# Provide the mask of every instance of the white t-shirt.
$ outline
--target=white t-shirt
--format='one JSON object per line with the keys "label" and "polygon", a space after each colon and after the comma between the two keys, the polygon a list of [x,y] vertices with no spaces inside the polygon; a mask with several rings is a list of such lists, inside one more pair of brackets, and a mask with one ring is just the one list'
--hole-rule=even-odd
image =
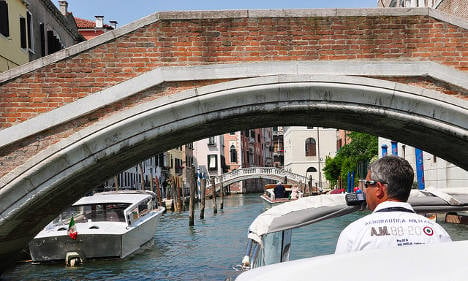
{"label": "white t-shirt", "polygon": [[341,233],[337,243],[335,253],[344,253],[358,251],[366,249],[377,249],[401,246],[447,242],[451,241],[449,234],[438,224],[430,220],[423,216],[416,214],[410,204],[403,202],[386,201],[379,204],[376,208],[373,213],[366,216],[348,225]]}

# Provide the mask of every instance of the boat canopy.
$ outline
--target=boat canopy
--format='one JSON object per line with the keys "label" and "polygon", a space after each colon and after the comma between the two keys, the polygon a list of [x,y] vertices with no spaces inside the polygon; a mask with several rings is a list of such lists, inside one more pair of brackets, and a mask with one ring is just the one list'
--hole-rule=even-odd
{"label": "boat canopy", "polygon": [[[361,206],[347,206],[345,199],[345,194],[324,194],[326,195],[313,196],[301,198],[295,201],[285,203],[271,208],[260,215],[253,221],[249,228],[248,238],[253,240],[262,246],[262,236],[271,233],[300,227],[326,219],[344,215],[361,209]],[[412,190],[408,201],[417,212],[438,212],[459,211],[468,209],[468,188],[451,188],[453,189],[421,190]]]}
{"label": "boat canopy", "polygon": [[123,203],[135,204],[147,198],[151,198],[153,195],[153,193],[148,191],[120,191],[116,192],[107,192],[97,193],[91,196],[87,196],[83,197],[73,204],[73,206],[95,204]]}

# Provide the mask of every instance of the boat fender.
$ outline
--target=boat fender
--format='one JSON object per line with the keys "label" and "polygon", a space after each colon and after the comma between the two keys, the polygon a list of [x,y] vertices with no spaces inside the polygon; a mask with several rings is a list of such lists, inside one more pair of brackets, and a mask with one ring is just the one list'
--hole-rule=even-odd
{"label": "boat fender", "polygon": [[248,255],[247,255],[243,257],[242,262],[242,266],[245,267],[250,267],[250,259]]}
{"label": "boat fender", "polygon": [[75,252],[67,252],[66,255],[65,262],[67,266],[72,267],[78,266],[82,264],[84,259],[83,259],[79,253]]}

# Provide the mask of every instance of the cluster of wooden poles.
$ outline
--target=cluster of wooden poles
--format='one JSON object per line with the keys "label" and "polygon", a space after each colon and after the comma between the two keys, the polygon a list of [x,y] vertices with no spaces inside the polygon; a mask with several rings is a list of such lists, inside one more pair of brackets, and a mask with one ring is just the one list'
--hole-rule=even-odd
{"label": "cluster of wooden poles", "polygon": [[[192,226],[194,225],[195,208],[195,204],[197,189],[197,183],[195,175],[195,169],[192,168],[187,171],[190,173],[190,185],[189,208],[189,225]],[[170,186],[174,207],[174,211],[179,212],[183,210],[183,200],[182,189],[180,184],[175,184],[175,180],[170,180]],[[200,194],[200,219],[204,219],[205,214],[206,196],[207,191],[206,188],[206,179],[201,179]],[[210,180],[212,188],[213,210],[214,214],[218,213],[217,212],[217,195],[215,185],[215,178],[211,176]],[[156,191],[157,201],[158,199],[159,204],[162,204],[162,196],[161,191],[159,187],[159,183],[156,178],[156,188],[151,185],[151,189]],[[223,209],[224,201],[224,190],[222,187],[220,190],[220,209]]]}
{"label": "cluster of wooden poles", "polygon": [[[195,202],[196,184],[194,176],[190,178],[194,179],[193,180],[190,185],[189,211],[189,226],[193,226],[194,222],[195,212],[194,213],[195,206]],[[206,192],[206,179],[201,179],[200,190],[200,219],[204,219],[205,206]],[[217,196],[215,184],[215,178],[211,176],[210,180],[212,188],[213,208],[213,213],[216,214],[217,212]],[[224,201],[224,190],[221,184],[220,193],[220,197],[221,201],[220,205],[220,209],[223,209]]]}

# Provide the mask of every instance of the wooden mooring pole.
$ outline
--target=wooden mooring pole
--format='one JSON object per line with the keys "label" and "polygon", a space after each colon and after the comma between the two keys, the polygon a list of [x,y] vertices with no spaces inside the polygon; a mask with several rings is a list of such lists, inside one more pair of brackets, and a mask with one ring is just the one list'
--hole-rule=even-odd
{"label": "wooden mooring pole", "polygon": [[177,178],[176,192],[177,194],[177,206],[176,210],[180,212],[183,210],[183,204],[182,185],[180,178]]}
{"label": "wooden mooring pole", "polygon": [[156,194],[158,202],[158,205],[161,206],[162,206],[162,196],[160,186],[159,180],[156,176],[154,179],[155,183]]}
{"label": "wooden mooring pole", "polygon": [[216,195],[215,178],[216,177],[211,177],[210,180],[212,189],[213,203],[213,213],[216,214],[217,214],[217,210]]}
{"label": "wooden mooring pole", "polygon": [[193,166],[190,170],[190,190],[189,209],[189,226],[194,226],[194,217],[195,199],[195,191],[196,193],[195,182],[196,184],[195,177],[194,169]]}
{"label": "wooden mooring pole", "polygon": [[204,178],[201,179],[200,195],[201,199],[200,197],[200,219],[204,219],[205,206],[206,184],[206,179]]}
{"label": "wooden mooring pole", "polygon": [[220,185],[220,196],[221,198],[220,209],[223,210],[224,200],[224,190],[223,183],[221,180]]}
{"label": "wooden mooring pole", "polygon": [[173,176],[172,175],[170,182],[170,187],[172,203],[173,207],[175,211],[179,211],[177,209],[177,197],[175,177]]}

